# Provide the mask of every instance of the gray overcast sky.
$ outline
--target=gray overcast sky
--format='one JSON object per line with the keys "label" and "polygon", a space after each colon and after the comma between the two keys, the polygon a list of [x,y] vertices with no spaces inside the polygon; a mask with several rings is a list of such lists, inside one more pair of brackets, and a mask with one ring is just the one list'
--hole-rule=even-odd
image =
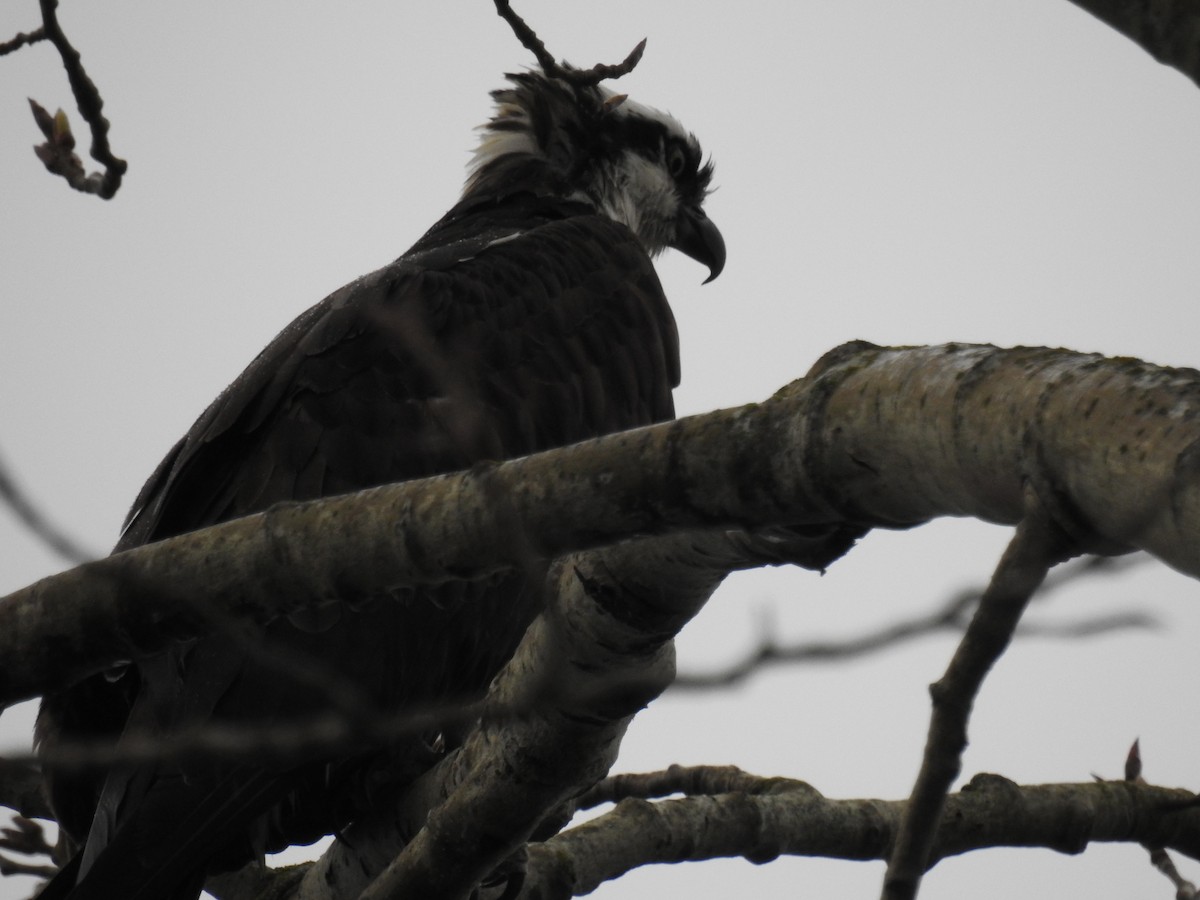
{"label": "gray overcast sky", "polygon": [[[582,64],[620,59],[641,36],[650,37],[646,58],[621,89],[679,116],[714,157],[719,187],[708,208],[728,239],[729,263],[720,280],[701,288],[702,269],[687,259],[666,257],[658,266],[681,327],[685,373],[677,404],[683,414],[762,399],[840,342],[1044,344],[1195,366],[1200,232],[1200,91],[1064,0],[736,3],[528,0],[517,5],[557,54]],[[433,3],[159,2],[64,0],[61,17],[105,95],[115,151],[131,161],[125,188],[110,204],[73,193],[39,168],[25,97],[68,108],[81,131],[59,64],[47,46],[0,59],[0,451],[44,506],[95,549],[107,548],[144,477],[202,409],[288,320],[341,284],[396,257],[453,203],[492,87],[530,61],[485,0]],[[1025,640],[1002,661],[978,704],[964,775],[988,770],[1028,783],[1119,776],[1127,745],[1140,734],[1151,781],[1197,787],[1200,729],[1190,703],[1199,615],[1196,584],[1151,563],[1130,577],[1064,594],[1038,615],[1057,620],[1135,606],[1158,614],[1164,629],[1072,644]],[[677,762],[735,763],[757,773],[802,777],[829,795],[899,797],[908,792],[924,739],[927,685],[943,669],[953,642],[936,638],[862,663],[765,673],[735,692],[659,701],[634,724],[618,769],[635,771]],[[937,602],[957,586],[985,580],[1008,532],[976,522],[945,521],[905,534],[875,534],[826,576],[776,571],[733,579],[681,639],[681,668],[698,669],[737,657],[768,610],[777,636],[795,639],[845,634]],[[1038,851],[998,851],[941,864],[926,881],[923,898],[1170,897],[1170,887],[1132,846],[1066,857]],[[759,868],[739,861],[647,869],[596,896],[876,896],[883,866],[790,859]],[[0,590],[15,589],[61,566],[0,511]],[[34,0],[0,6],[0,39],[37,24]],[[28,706],[0,722],[7,747],[28,740]],[[15,880],[0,884],[0,898],[27,894]]]}

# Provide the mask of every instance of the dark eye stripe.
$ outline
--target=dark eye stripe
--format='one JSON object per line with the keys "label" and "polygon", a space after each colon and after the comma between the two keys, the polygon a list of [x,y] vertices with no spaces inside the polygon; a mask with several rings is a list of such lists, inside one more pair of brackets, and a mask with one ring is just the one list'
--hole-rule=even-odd
{"label": "dark eye stripe", "polygon": [[[683,136],[673,129],[668,129],[662,122],[633,115],[609,117],[602,145],[610,152],[617,147],[633,150],[648,160],[663,163],[685,193],[704,195],[712,176],[712,165],[703,165],[702,152],[694,138]],[[682,153],[683,165],[678,169],[671,163],[674,153]]]}

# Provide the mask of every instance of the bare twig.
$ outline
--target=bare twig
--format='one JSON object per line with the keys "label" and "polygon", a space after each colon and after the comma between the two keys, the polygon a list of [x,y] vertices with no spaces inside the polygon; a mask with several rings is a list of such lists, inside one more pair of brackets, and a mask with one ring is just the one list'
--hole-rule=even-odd
{"label": "bare twig", "polygon": [[586,70],[580,70],[558,63],[533,30],[512,8],[508,0],[495,0],[497,12],[509,25],[522,44],[534,54],[540,66],[546,75],[568,81],[578,85],[594,85],[604,80],[620,78],[633,70],[641,59],[646,45],[646,39],[642,39],[622,62],[617,64],[597,64]]}
{"label": "bare twig", "polygon": [[[1200,895],[1200,889],[1182,876],[1170,856],[1160,844],[1144,843],[1150,855],[1150,862],[1171,881],[1176,890],[1176,900],[1196,900]],[[1124,777],[1126,782],[1142,785],[1147,783],[1142,776],[1142,763],[1139,740],[1135,740],[1131,746],[1126,758]]]}
{"label": "bare twig", "polygon": [[44,27],[40,27],[28,33],[21,32],[16,34],[11,40],[0,42],[0,56],[11,53],[19,49],[23,46],[29,45],[47,39]]}
{"label": "bare twig", "polygon": [[[946,631],[961,632],[985,589],[969,588],[956,593],[939,609],[843,640],[808,641],[790,645],[781,645],[776,641],[777,630],[767,622],[760,628],[759,642],[739,661],[721,670],[680,674],[671,690],[706,690],[737,685],[770,665],[817,663],[851,660],[930,635]],[[1062,623],[1020,623],[1017,635],[1069,639],[1090,637],[1121,630],[1155,628],[1159,622],[1151,616],[1137,613],[1101,616]],[[1142,556],[1111,557],[1090,556],[1055,570],[1038,593],[1041,597],[1083,576],[1099,573],[1107,574],[1149,558]]]}
{"label": "bare twig", "polygon": [[1004,652],[1031,597],[1053,565],[1075,555],[1074,544],[1052,519],[1033,489],[1026,486],[1026,511],[943,678],[930,687],[933,709],[923,761],[889,859],[882,892],[882,900],[913,900],[927,866],[946,798],[953,781],[961,771],[961,755],[967,744],[967,725],[973,703],[988,671]]}
{"label": "bare twig", "polygon": [[57,866],[49,864],[43,864],[25,863],[4,855],[0,853],[0,876],[27,875],[48,878],[56,874],[59,870]]}
{"label": "bare twig", "polygon": [[[740,556],[721,531],[704,536],[681,535],[659,541],[630,542],[573,557],[562,565],[556,603],[533,623],[517,652],[492,684],[490,698],[501,701],[526,695],[531,681],[547,685],[546,695],[533,715],[516,727],[496,728],[488,718],[471,734],[461,749],[416,783],[408,798],[427,797],[418,833],[366,890],[357,893],[364,900],[397,896],[432,898],[465,897],[567,802],[606,775],[629,720],[668,684],[673,671],[672,637],[701,607]],[[612,673],[639,685],[637,689],[611,690]]]}
{"label": "bare twig", "polygon": [[[531,715],[512,725],[486,718],[459,749],[416,783],[405,799],[411,813],[393,835],[415,835],[371,887],[341,882],[338,887],[348,896],[446,898],[463,896],[500,866],[533,835],[556,832],[572,799],[608,773],[628,720],[668,684],[675,667],[670,639],[698,610],[728,571],[787,558],[809,568],[822,569],[846,552],[859,531],[821,528],[801,531],[771,529],[765,534],[720,529],[626,542],[589,554],[580,554],[562,562],[556,603],[534,622],[514,657],[493,683],[490,698],[509,703],[529,695],[529,684],[538,684],[543,695]],[[327,875],[337,876],[340,867],[332,864],[309,873],[314,882],[328,884]]]}
{"label": "bare twig", "polygon": [[25,527],[62,558],[74,564],[81,564],[96,557],[50,521],[21,488],[8,468],[0,457],[0,501],[7,505]]}
{"label": "bare twig", "polygon": [[43,827],[38,821],[18,815],[13,817],[11,827],[0,828],[0,848],[27,855],[43,855],[50,856],[54,851],[54,847],[46,839]]}
{"label": "bare twig", "polygon": [[73,151],[75,143],[65,114],[60,110],[52,117],[38,104],[30,100],[35,119],[47,140],[35,148],[35,152],[49,171],[63,177],[72,188],[82,192],[95,194],[104,199],[110,199],[118,191],[128,163],[112,153],[108,139],[109,122],[102,114],[103,102],[98,89],[85,70],[79,53],[68,40],[57,18],[58,0],[40,0],[44,37],[52,43],[59,52],[80,113],[89,126],[92,138],[90,155],[105,168],[103,173],[87,173],[80,158]]}
{"label": "bare twig", "polygon": [[[0,829],[0,849],[6,850],[29,856],[42,857],[53,860],[55,849],[46,839],[42,824],[33,820],[19,815],[12,818],[12,826]],[[29,863],[15,860],[5,855],[0,855],[0,875],[6,876],[19,874],[49,877],[58,872],[58,867],[52,863]]]}
{"label": "bare twig", "polygon": [[1183,877],[1179,872],[1171,858],[1163,848],[1155,848],[1150,851],[1150,857],[1152,864],[1162,872],[1172,883],[1176,889],[1176,900],[1194,900],[1200,896],[1200,892],[1194,884]]}

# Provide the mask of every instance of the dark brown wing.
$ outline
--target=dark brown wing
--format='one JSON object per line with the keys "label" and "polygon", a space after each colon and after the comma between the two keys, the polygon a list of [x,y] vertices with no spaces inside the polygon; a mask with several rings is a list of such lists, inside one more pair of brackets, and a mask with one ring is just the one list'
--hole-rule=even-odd
{"label": "dark brown wing", "polygon": [[[508,458],[670,418],[678,368],[675,326],[650,261],[630,231],[603,218],[523,197],[502,207],[453,213],[402,259],[343,288],[295,320],[204,414],[146,485],[118,550],[264,509],[275,502],[313,498],[463,468],[482,459]],[[112,773],[101,797],[82,866],[85,877],[74,896],[167,896],[182,880],[184,897],[215,855],[232,864],[254,845],[305,841],[342,823],[354,809],[335,794],[349,783],[332,778],[325,760],[280,771],[209,763]],[[519,574],[484,584],[449,585],[334,613],[334,622],[311,617],[273,623],[263,644],[357,686],[365,698],[388,709],[479,692],[512,651],[538,606],[538,590]],[[139,664],[140,690],[129,720],[160,731],[211,718],[227,721],[302,717],[320,711],[326,699],[271,661],[277,657],[215,636]],[[65,731],[104,731],[103,723],[78,726],[80,698],[99,689],[94,683],[47,702],[48,717]],[[268,828],[260,816],[274,807]]]}
{"label": "dark brown wing", "polygon": [[679,381],[674,325],[653,268],[635,238],[624,227],[591,215],[544,223],[522,235],[480,250],[474,258],[433,268],[411,265],[406,257],[339,290],[288,327],[200,419],[142,493],[119,550],[263,509],[275,501],[312,498],[465,467],[482,458],[508,458],[671,417],[670,389]]}

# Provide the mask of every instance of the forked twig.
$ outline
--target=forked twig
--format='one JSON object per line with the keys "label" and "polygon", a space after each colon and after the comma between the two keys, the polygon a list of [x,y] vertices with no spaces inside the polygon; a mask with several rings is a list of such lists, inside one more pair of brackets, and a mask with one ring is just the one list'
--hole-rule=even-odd
{"label": "forked twig", "polygon": [[633,70],[641,59],[646,45],[646,39],[642,39],[622,62],[617,64],[607,64],[599,63],[586,70],[581,70],[558,63],[530,26],[512,9],[509,0],[495,0],[497,12],[510,26],[521,43],[534,54],[541,68],[546,75],[564,80],[580,86],[595,85],[604,80],[620,78]]}
{"label": "forked twig", "polygon": [[40,0],[44,38],[53,44],[61,57],[79,111],[89,126],[92,138],[90,155],[105,168],[103,172],[87,173],[79,156],[74,153],[75,140],[70,130],[66,115],[60,110],[53,116],[33,100],[29,100],[36,121],[47,141],[35,148],[35,152],[49,171],[63,177],[72,188],[82,192],[95,194],[103,199],[110,199],[118,191],[128,163],[112,153],[108,140],[109,121],[102,114],[103,102],[98,89],[83,67],[80,53],[70,43],[57,19],[58,0]]}

